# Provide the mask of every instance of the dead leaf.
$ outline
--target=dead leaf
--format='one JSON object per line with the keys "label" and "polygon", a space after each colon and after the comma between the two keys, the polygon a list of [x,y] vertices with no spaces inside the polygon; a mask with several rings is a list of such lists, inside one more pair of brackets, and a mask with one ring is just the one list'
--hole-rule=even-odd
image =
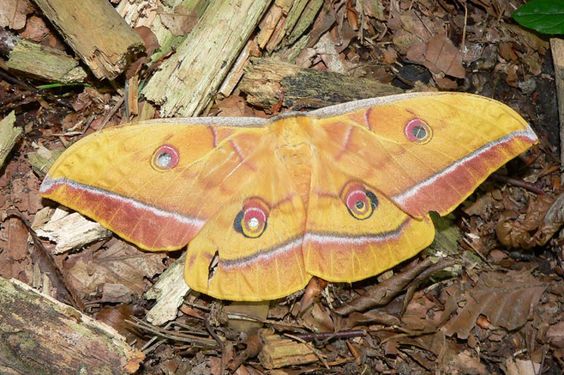
{"label": "dead leaf", "polygon": [[120,240],[113,240],[107,249],[102,249],[94,253],[85,250],[78,254],[69,256],[65,267],[76,290],[86,295],[97,293],[105,284],[120,284],[126,287],[130,294],[141,295],[145,288],[145,278],[149,278],[163,271],[165,267],[162,260],[167,256],[161,253],[146,253]]}
{"label": "dead leaf", "polygon": [[526,360],[510,358],[507,358],[505,362],[506,370],[506,375],[537,375],[540,368],[540,363],[535,363],[530,360]]}
{"label": "dead leaf", "polygon": [[2,6],[0,6],[0,27],[7,27],[14,30],[20,30],[24,28],[26,23],[26,16],[32,12],[33,12],[33,5],[27,0],[2,0]]}
{"label": "dead leaf", "polygon": [[425,43],[420,43],[413,46],[407,51],[406,57],[413,62],[419,63],[427,67],[432,73],[443,73],[452,77],[461,78],[465,78],[465,70],[462,64],[462,55],[459,50],[445,34],[438,34]]}
{"label": "dead leaf", "polygon": [[26,226],[18,219],[13,217],[7,219],[0,227],[0,255],[2,260],[0,263],[0,276],[7,278],[17,278],[23,281],[29,281],[25,271],[29,271],[30,261],[28,258],[28,251],[27,244],[28,232]]}
{"label": "dead leaf", "polygon": [[43,19],[39,17],[35,16],[31,16],[27,21],[26,26],[22,33],[20,35],[22,38],[36,42],[41,42],[50,32],[49,28]]}
{"label": "dead leaf", "polygon": [[[456,369],[457,373],[462,373],[466,375],[476,375],[489,374],[489,373],[485,365],[480,362],[480,358],[476,355],[467,350],[461,352],[456,356],[451,364],[451,369],[454,370]],[[454,373],[447,370],[446,373]]]}
{"label": "dead leaf", "polygon": [[533,308],[538,302],[548,285],[539,282],[527,271],[511,271],[506,274],[494,272],[484,273],[475,287],[467,291],[463,297],[466,301],[466,305],[443,328],[447,336],[457,335],[459,339],[467,339],[471,331],[480,315],[485,315],[494,326],[502,327],[511,331],[519,328],[525,324],[530,317]]}
{"label": "dead leaf", "polygon": [[561,194],[556,200],[549,195],[543,195],[531,200],[525,214],[521,216],[518,212],[512,211],[507,211],[503,212],[495,228],[498,240],[505,246],[513,248],[530,249],[534,247],[545,245],[561,227],[564,223],[564,194]]}
{"label": "dead leaf", "polygon": [[173,13],[161,13],[160,18],[163,25],[175,36],[185,35],[189,33],[198,22],[198,17],[196,13],[190,10],[186,7],[181,4],[174,8]]}
{"label": "dead leaf", "polygon": [[564,348],[564,320],[550,326],[546,334],[547,339],[550,344],[557,348],[562,349]]}
{"label": "dead leaf", "polygon": [[228,322],[228,326],[233,329],[240,332],[251,333],[252,331],[256,331],[263,326],[262,321],[266,320],[268,315],[269,305],[268,301],[263,301],[261,302],[234,302],[224,307],[223,311],[228,314],[233,313],[258,319],[256,321],[233,318],[229,318]]}

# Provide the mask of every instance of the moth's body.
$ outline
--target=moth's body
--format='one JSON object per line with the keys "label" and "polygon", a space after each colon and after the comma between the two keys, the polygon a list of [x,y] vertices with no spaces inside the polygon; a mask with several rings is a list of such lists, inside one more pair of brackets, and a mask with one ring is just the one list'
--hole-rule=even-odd
{"label": "moth's body", "polygon": [[[312,165],[311,160],[313,159],[315,151],[308,140],[314,126],[313,121],[305,116],[298,115],[278,120],[272,123],[272,134],[276,139],[276,145],[273,151],[275,156],[288,171],[291,181],[303,203],[304,207],[307,207],[310,192],[311,182],[311,171]],[[284,184],[289,184],[289,181],[282,181],[278,182]]]}
{"label": "moth's body", "polygon": [[536,137],[525,121],[509,108],[495,101],[470,95],[446,93],[405,95],[354,102],[302,114],[285,115],[272,120],[215,118],[158,120],[139,125],[107,130],[88,137],[74,145],[56,162],[42,185],[42,194],[85,213],[128,240],[147,250],[173,250],[188,245],[185,279],[192,288],[219,298],[238,300],[266,300],[284,296],[302,288],[313,275],[332,281],[350,282],[375,275],[416,254],[433,240],[434,230],[427,212],[448,213],[470,194],[489,174],[536,141]]}

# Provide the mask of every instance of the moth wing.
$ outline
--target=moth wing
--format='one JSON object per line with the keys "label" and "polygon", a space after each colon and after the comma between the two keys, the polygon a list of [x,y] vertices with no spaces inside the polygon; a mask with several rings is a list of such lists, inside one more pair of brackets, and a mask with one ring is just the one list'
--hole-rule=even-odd
{"label": "moth wing", "polygon": [[375,187],[408,214],[422,218],[431,210],[443,215],[451,211],[474,191],[490,174],[537,142],[537,137],[522,117],[506,105],[491,99],[470,94],[454,93],[417,93],[365,100],[315,111],[317,127],[312,142],[331,158],[331,163],[344,170],[353,171],[356,177]]}
{"label": "moth wing", "polygon": [[[107,129],[84,138],[68,148],[52,167],[43,182],[40,189],[42,196],[56,201],[97,221],[123,238],[146,250],[174,250],[185,246],[199,231],[208,219],[214,215],[230,198],[230,193],[236,189],[236,180],[245,180],[246,167],[241,164],[241,153],[250,153],[265,132],[256,119],[239,120],[241,124],[256,127],[244,128],[222,124],[222,118],[189,119],[159,120],[136,125]],[[168,152],[169,161],[177,164],[170,168],[158,168],[154,162],[159,152]],[[219,183],[231,175],[232,186]],[[238,143],[233,143],[230,139],[236,134],[240,135]]]}

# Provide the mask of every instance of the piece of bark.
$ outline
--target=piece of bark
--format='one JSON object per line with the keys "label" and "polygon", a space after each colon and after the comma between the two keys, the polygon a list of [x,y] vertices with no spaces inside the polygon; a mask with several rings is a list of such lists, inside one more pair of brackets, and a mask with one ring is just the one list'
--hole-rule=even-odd
{"label": "piece of bark", "polygon": [[[557,94],[559,106],[558,105],[560,124],[561,157],[561,166],[564,166],[564,39],[552,38],[550,41],[551,48],[555,73],[555,78],[557,90]],[[564,172],[561,175],[561,182],[564,183]]]}
{"label": "piece of bark", "polygon": [[87,76],[86,72],[81,68],[76,60],[62,51],[23,39],[22,39],[6,30],[0,30],[0,54],[7,57],[6,65],[9,69],[17,71],[41,80],[66,83],[75,82],[82,82]]}
{"label": "piece of bark", "polygon": [[144,358],[143,353],[127,344],[124,337],[108,325],[97,321],[73,308],[63,304],[48,296],[40,293],[20,281],[0,278],[0,330],[2,337],[0,341],[0,374],[113,374],[134,373]]}
{"label": "piece of bark", "polygon": [[107,0],[72,1],[62,0],[33,0],[40,7],[44,14],[58,30],[65,40],[91,70],[98,79],[106,78],[112,80],[124,71],[128,64],[136,54],[143,50],[143,43],[140,37],[125,22]]}
{"label": "piece of bark", "polygon": [[376,81],[363,78],[358,78],[331,72],[321,72],[311,69],[303,69],[295,65],[271,59],[254,59],[248,66],[239,86],[240,90],[247,94],[247,100],[250,104],[264,108],[270,108],[281,101],[284,107],[296,109],[311,108],[318,108],[339,103],[366,98],[397,94],[403,92],[399,88]]}
{"label": "piece of bark", "polygon": [[258,356],[258,358],[263,366],[268,369],[274,369],[288,366],[292,366],[306,364],[316,362],[319,358],[307,344],[288,339],[275,334],[268,330],[262,330],[259,334],[264,346]]}
{"label": "piece of bark", "polygon": [[16,119],[15,114],[13,111],[0,121],[0,167],[1,169],[6,158],[20,137],[22,133],[22,128],[13,127]]}
{"label": "piece of bark", "polygon": [[161,105],[161,116],[166,117],[199,115],[209,104],[253,31],[272,0],[241,0],[237,1],[227,0],[219,0],[210,4],[196,26],[178,48],[176,53],[165,61],[149,81],[143,92],[147,99]]}
{"label": "piece of bark", "polygon": [[186,253],[185,253],[162,273],[157,281],[144,295],[144,299],[156,299],[156,303],[148,312],[146,316],[146,320],[154,325],[159,326],[175,319],[177,315],[178,309],[182,304],[185,296],[190,290],[185,281],[183,276]]}

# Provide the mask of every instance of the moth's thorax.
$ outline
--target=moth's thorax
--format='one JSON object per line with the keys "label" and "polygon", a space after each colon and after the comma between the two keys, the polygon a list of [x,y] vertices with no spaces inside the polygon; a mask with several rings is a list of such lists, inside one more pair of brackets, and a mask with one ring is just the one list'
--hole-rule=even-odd
{"label": "moth's thorax", "polygon": [[295,146],[304,143],[310,143],[309,134],[308,130],[311,125],[311,119],[304,115],[297,115],[279,119],[271,124],[271,128],[278,140],[278,145],[291,146]]}
{"label": "moth's thorax", "polygon": [[287,168],[286,169],[290,175],[288,183],[292,183],[299,193],[303,202],[307,205],[310,190],[311,178],[311,165],[312,153],[311,144],[308,140],[308,127],[311,126],[308,118],[304,116],[298,116],[282,119],[272,124],[274,132],[277,136],[277,145],[274,151],[277,156]]}

